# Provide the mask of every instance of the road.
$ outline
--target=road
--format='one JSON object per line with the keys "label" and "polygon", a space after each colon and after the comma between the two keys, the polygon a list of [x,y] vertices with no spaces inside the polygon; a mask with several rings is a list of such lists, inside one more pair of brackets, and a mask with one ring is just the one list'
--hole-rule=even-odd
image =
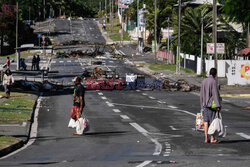
{"label": "road", "polygon": [[[0,166],[55,166],[66,167],[70,166],[103,167],[142,167],[146,166],[151,167],[181,166],[186,167],[209,167],[213,166],[231,167],[240,166],[245,167],[249,166],[250,158],[250,124],[249,120],[250,116],[250,112],[241,107],[248,103],[249,105],[249,98],[224,98],[222,113],[224,122],[227,127],[227,137],[223,139],[221,143],[217,144],[205,144],[203,133],[194,130],[195,116],[200,109],[198,92],[172,92],[160,90],[149,91],[135,90],[87,90],[85,98],[86,100],[86,106],[83,111],[90,122],[90,130],[84,136],[73,136],[74,129],[67,128],[72,101],[72,91],[48,93],[43,94],[40,98],[41,102],[39,107],[38,124],[38,133],[33,144],[11,156],[0,161]],[[51,61],[51,70],[60,72],[49,76],[52,81],[57,82],[61,82],[65,85],[72,85],[71,81],[73,77],[82,73],[82,70],[86,68],[84,62],[94,60],[85,58],[71,58],[63,59],[54,57]],[[104,59],[105,65],[116,70],[121,76],[125,76],[125,73],[140,73],[135,68],[128,65],[122,60]]]}

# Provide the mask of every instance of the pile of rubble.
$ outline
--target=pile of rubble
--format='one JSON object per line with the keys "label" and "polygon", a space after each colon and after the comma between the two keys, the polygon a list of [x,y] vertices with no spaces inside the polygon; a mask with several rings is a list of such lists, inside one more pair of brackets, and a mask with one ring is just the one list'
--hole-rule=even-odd
{"label": "pile of rubble", "polygon": [[191,85],[186,81],[184,79],[180,79],[175,82],[171,81],[168,79],[163,79],[163,89],[169,90],[173,92],[178,91],[184,92],[188,92],[196,90],[200,90],[198,89],[200,88],[194,85]]}
{"label": "pile of rubble", "polygon": [[32,91],[46,92],[49,91],[55,91],[63,89],[63,86],[62,85],[58,85],[51,83],[47,81],[43,82],[44,83],[40,82],[35,82],[23,80],[18,80],[16,81],[15,81],[12,87],[17,90]]}

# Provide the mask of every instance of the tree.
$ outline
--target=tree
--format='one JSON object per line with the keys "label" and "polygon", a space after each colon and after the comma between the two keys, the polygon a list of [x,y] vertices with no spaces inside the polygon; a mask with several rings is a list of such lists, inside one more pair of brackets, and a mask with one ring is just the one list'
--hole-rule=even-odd
{"label": "tree", "polygon": [[248,25],[250,21],[250,5],[249,1],[245,0],[225,0],[224,6],[222,9],[225,13],[227,17],[229,20],[230,21],[237,23],[241,23],[243,27],[244,34],[246,37],[247,41],[247,45],[250,49],[250,36],[248,31]]}
{"label": "tree", "polygon": [[[211,8],[207,5],[202,5],[202,6],[194,8],[188,7],[184,9],[181,20],[181,48],[182,52],[195,55],[199,55],[200,54],[201,42],[201,32],[202,16],[203,18],[204,43],[206,43],[211,42],[212,36],[211,37],[212,28],[212,12]],[[178,34],[177,36],[178,28],[178,15],[174,13],[173,15],[174,21],[173,19],[174,24],[173,28],[174,32],[173,36],[175,37],[174,42],[175,42],[175,46],[177,46],[177,40]]]}

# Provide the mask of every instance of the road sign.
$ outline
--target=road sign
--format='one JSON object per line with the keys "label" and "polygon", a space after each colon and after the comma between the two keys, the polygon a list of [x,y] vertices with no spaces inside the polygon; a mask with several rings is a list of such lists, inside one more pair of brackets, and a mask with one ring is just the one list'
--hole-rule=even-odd
{"label": "road sign", "polygon": [[43,42],[45,40],[45,36],[43,34],[42,38]]}
{"label": "road sign", "polygon": [[42,36],[40,32],[38,35],[38,38],[41,38]]}
{"label": "road sign", "polygon": [[[217,53],[218,54],[225,54],[225,43],[217,43],[217,48],[216,46],[217,50],[216,49]],[[214,54],[214,43],[207,43],[207,54]]]}

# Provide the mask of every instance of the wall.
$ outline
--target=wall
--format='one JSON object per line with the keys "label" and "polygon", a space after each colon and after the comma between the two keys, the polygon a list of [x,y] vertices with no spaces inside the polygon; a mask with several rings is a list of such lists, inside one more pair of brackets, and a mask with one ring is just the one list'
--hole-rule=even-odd
{"label": "wall", "polygon": [[[245,85],[250,84],[250,60],[218,60],[218,77],[227,77],[228,83],[228,85],[236,85],[234,84]],[[214,60],[206,60],[206,71],[207,75],[212,67],[214,67]]]}

